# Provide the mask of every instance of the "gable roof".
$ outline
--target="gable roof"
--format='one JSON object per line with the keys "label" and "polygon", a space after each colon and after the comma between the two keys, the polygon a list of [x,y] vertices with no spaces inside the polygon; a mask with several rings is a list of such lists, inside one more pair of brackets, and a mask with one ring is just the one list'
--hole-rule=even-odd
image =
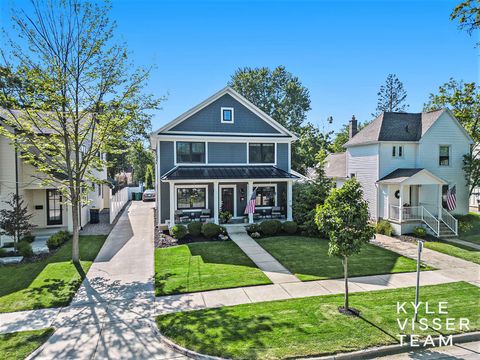
{"label": "gable roof", "polygon": [[420,140],[442,114],[449,110],[443,109],[436,111],[417,113],[384,112],[377,117],[373,121],[360,131],[344,145],[345,147],[372,143],[380,141],[401,141],[414,142]]}
{"label": "gable roof", "polygon": [[398,168],[387,175],[378,180],[377,183],[394,184],[411,183],[415,183],[415,180],[418,180],[422,178],[425,179],[425,176],[437,184],[447,184],[447,182],[423,168]]}
{"label": "gable roof", "polygon": [[[190,117],[223,96],[227,94],[229,95],[271,126],[279,132],[282,136],[290,137],[294,140],[297,139],[296,135],[287,129],[244,97],[230,87],[227,86],[194,107],[190,109],[150,134],[152,136],[163,134],[168,134],[168,131],[177,125]],[[224,133],[223,135],[228,135],[228,133]]]}
{"label": "gable roof", "polygon": [[345,151],[340,153],[332,153],[327,156],[325,160],[325,175],[330,178],[347,178],[346,171],[346,155]]}

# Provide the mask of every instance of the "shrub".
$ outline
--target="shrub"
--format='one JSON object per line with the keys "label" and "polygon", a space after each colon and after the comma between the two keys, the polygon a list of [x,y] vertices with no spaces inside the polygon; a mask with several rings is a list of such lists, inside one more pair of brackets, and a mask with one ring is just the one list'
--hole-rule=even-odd
{"label": "shrub", "polygon": [[192,236],[197,237],[201,235],[202,225],[202,223],[198,222],[191,222],[186,226],[188,227],[188,231]]}
{"label": "shrub", "polygon": [[175,238],[179,240],[183,239],[187,234],[188,233],[187,228],[183,225],[179,224],[175,224],[170,230],[171,235]]}
{"label": "shrub", "polygon": [[24,257],[29,257],[33,256],[33,252],[32,247],[30,243],[26,241],[20,241],[17,245],[17,250],[20,255]]}
{"label": "shrub", "polygon": [[257,224],[253,224],[249,226],[246,229],[247,233],[252,234],[250,233],[260,232],[261,230],[259,225]]}
{"label": "shrub", "polygon": [[392,225],[386,220],[379,220],[376,225],[375,231],[377,232],[375,233],[382,234],[388,236],[392,236],[393,233],[394,235],[394,231]]}
{"label": "shrub", "polygon": [[249,235],[253,238],[256,239],[256,238],[260,238],[261,236],[259,232],[253,232]]}
{"label": "shrub", "polygon": [[212,223],[204,223],[202,227],[202,233],[206,238],[210,239],[218,236],[222,231],[220,226],[216,224]]}
{"label": "shrub", "polygon": [[278,220],[264,220],[260,225],[261,232],[265,235],[276,235],[281,229],[282,225],[280,221]]}
{"label": "shrub", "polygon": [[31,243],[35,240],[35,236],[31,235],[27,235],[23,237],[21,241],[26,241],[30,243]]}
{"label": "shrub", "polygon": [[65,242],[69,240],[71,235],[68,231],[60,231],[50,236],[50,237],[47,241],[47,245],[50,251],[51,250],[57,248],[64,244]]}
{"label": "shrub", "polygon": [[220,222],[223,223],[228,223],[233,216],[229,211],[223,211],[219,213]]}
{"label": "shrub", "polygon": [[426,237],[427,233],[425,228],[421,227],[415,227],[413,230],[413,235],[414,233],[415,237],[424,238]]}
{"label": "shrub", "polygon": [[284,231],[289,234],[294,234],[297,232],[298,228],[297,223],[293,221],[285,221],[282,226]]}
{"label": "shrub", "polygon": [[7,256],[7,252],[4,248],[0,248],[0,258],[3,257]]}

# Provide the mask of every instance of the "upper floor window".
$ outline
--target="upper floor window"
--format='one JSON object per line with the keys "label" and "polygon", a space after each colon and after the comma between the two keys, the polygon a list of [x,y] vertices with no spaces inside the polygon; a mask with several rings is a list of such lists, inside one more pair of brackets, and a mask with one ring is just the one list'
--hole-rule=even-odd
{"label": "upper floor window", "polygon": [[205,142],[176,142],[176,151],[177,163],[205,163]]}
{"label": "upper floor window", "polygon": [[249,143],[249,163],[268,163],[272,164],[275,163],[275,143]]}
{"label": "upper floor window", "polygon": [[403,146],[399,145],[398,146],[394,145],[392,148],[392,157],[397,158],[402,158],[403,156]]}
{"label": "upper floor window", "polygon": [[222,107],[221,110],[221,122],[224,123],[234,123],[234,108],[230,107]]}
{"label": "upper floor window", "polygon": [[439,152],[439,165],[442,166],[449,166],[450,164],[450,146],[448,145],[440,145]]}

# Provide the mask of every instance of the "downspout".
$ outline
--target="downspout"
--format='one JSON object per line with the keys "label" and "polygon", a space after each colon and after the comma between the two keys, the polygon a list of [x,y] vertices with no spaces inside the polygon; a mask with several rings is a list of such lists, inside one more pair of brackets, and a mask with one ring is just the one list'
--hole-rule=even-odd
{"label": "downspout", "polygon": [[[19,203],[19,183],[18,164],[18,156],[17,147],[16,130],[14,130],[15,139],[14,143],[14,147],[15,167],[15,181],[16,201],[16,205],[18,211]],[[17,243],[20,239],[19,238],[19,233],[18,228],[16,233]]]}

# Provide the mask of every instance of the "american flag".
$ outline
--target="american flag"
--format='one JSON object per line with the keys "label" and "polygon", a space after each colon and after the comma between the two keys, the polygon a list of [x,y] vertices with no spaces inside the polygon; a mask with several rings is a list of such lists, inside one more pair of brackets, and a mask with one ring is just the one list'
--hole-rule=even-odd
{"label": "american flag", "polygon": [[456,208],[456,187],[455,185],[447,191],[447,207],[450,212]]}
{"label": "american flag", "polygon": [[256,187],[253,191],[249,201],[248,202],[244,212],[244,214],[251,214],[255,213],[256,203]]}

